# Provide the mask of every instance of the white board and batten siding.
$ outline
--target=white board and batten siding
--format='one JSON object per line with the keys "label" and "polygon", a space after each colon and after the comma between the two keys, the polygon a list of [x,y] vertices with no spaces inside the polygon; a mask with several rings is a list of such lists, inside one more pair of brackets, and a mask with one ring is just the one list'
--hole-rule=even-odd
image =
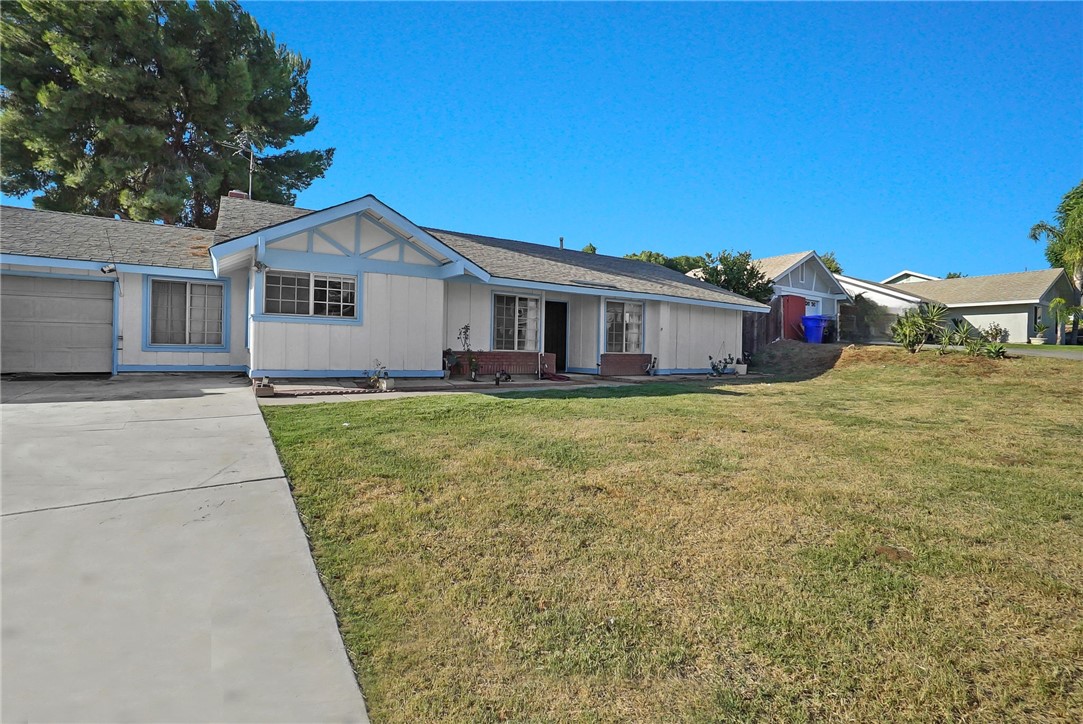
{"label": "white board and batten siding", "polygon": [[375,369],[377,360],[390,371],[421,372],[428,371],[439,377],[442,369],[441,346],[444,341],[444,281],[437,279],[374,273],[364,273],[362,283],[362,324],[321,324],[318,319],[303,321],[254,321],[253,353],[256,364],[255,374],[265,370],[306,372],[355,373]]}
{"label": "white board and batten siding", "polygon": [[[121,338],[118,359],[119,366],[158,367],[176,367],[187,366],[198,368],[231,366],[236,367],[247,365],[249,361],[248,352],[245,348],[245,325],[246,297],[248,269],[240,269],[224,275],[229,281],[229,338],[226,350],[200,352],[144,349],[155,345],[147,345],[144,313],[151,308],[144,298],[144,274],[121,273],[121,299],[118,334]],[[174,277],[159,277],[147,275],[151,280],[158,278],[174,281],[187,281],[212,284],[222,280],[212,279],[189,279]]]}
{"label": "white board and batten siding", "polygon": [[[648,316],[647,352],[653,352],[657,358],[657,368],[661,371],[702,371],[710,369],[709,356],[719,359],[729,355],[739,358],[743,355],[742,342],[742,312],[705,306],[663,302],[650,304],[647,311],[658,321],[652,325]],[[651,327],[657,330],[657,346],[654,351],[650,347]]]}

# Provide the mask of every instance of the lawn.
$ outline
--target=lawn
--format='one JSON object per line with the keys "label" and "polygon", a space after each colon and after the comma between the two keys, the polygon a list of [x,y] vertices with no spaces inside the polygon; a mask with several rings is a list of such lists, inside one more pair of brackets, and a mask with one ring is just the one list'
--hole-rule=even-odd
{"label": "lawn", "polygon": [[1042,358],[995,360],[908,354],[897,348],[860,348],[844,352],[830,371],[742,384],[653,384],[591,391],[452,396],[263,408],[375,722],[541,720],[626,721],[784,720],[1083,720],[1083,485],[1080,363]]}

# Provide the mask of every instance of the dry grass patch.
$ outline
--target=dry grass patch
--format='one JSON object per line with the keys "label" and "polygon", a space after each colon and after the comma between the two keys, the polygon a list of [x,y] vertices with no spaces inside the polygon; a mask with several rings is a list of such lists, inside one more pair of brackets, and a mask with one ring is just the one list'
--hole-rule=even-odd
{"label": "dry grass patch", "polygon": [[1080,365],[1041,357],[1001,362],[907,355],[897,349],[838,349],[834,370],[785,372],[808,380],[719,386],[655,384],[593,391],[437,397],[264,409],[373,715],[376,721],[623,720],[855,719],[1079,720],[1083,715],[1083,477],[1077,455],[1083,431],[1077,404],[1057,392],[1078,385]]}

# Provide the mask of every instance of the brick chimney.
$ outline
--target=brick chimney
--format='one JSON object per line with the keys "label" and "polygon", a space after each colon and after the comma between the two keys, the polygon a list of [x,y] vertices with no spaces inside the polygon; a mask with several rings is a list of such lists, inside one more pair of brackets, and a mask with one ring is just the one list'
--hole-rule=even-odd
{"label": "brick chimney", "polygon": [[229,198],[242,199],[248,199],[249,197],[248,193],[240,190],[230,190],[227,194]]}

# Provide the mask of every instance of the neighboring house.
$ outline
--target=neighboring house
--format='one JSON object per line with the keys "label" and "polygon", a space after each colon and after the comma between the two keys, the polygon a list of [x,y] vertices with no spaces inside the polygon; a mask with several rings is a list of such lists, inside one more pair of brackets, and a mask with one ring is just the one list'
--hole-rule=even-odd
{"label": "neighboring house", "polygon": [[880,282],[880,284],[886,285],[925,281],[937,280],[941,278],[907,270],[903,270]]}
{"label": "neighboring house", "polygon": [[1050,326],[1045,335],[1050,342],[1056,339],[1054,321],[1048,313],[1049,303],[1058,296],[1073,305],[1078,298],[1078,293],[1063,269],[1045,269],[1036,271],[925,281],[916,281],[896,285],[911,293],[933,300],[948,307],[950,318],[963,318],[976,327],[997,323],[1008,330],[1008,342],[1026,343],[1034,334],[1034,323],[1041,319]]}
{"label": "neighboring house", "polygon": [[933,303],[933,300],[909,292],[911,284],[901,283],[894,285],[874,282],[837,273],[836,279],[853,299],[853,303],[843,303],[840,308],[839,334],[843,339],[858,341],[889,341],[893,338],[890,329],[895,320],[909,309],[913,309],[924,303]]}
{"label": "neighboring house", "polygon": [[599,374],[642,374],[652,364],[657,374],[709,371],[707,356],[742,355],[742,315],[768,312],[769,307],[655,264],[528,243],[418,227],[371,195],[317,212],[255,201],[235,193],[223,199],[215,232],[4,206],[0,220],[1,372],[243,371],[254,377],[361,376],[382,363],[393,377],[440,377],[445,347],[459,350],[458,330],[469,323],[472,347],[509,366]]}
{"label": "neighboring house", "polygon": [[851,301],[850,296],[813,250],[752,260],[774,284],[774,297],[771,305],[779,307],[778,330],[769,330],[769,338],[803,339],[800,317],[808,315],[824,315],[832,317],[838,323],[839,303]]}
{"label": "neighboring house", "polygon": [[1055,339],[1054,321],[1048,313],[1049,303],[1058,296],[1073,305],[1079,296],[1063,269],[1046,269],[1036,271],[947,279],[916,279],[925,276],[910,272],[901,272],[890,279],[904,279],[890,284],[881,284],[839,275],[838,280],[853,295],[861,294],[896,316],[923,303],[937,303],[948,307],[950,319],[963,318],[976,328],[996,323],[1008,330],[1008,341],[1024,343],[1034,335],[1034,324],[1039,318],[1051,326],[1044,336],[1051,341]]}

